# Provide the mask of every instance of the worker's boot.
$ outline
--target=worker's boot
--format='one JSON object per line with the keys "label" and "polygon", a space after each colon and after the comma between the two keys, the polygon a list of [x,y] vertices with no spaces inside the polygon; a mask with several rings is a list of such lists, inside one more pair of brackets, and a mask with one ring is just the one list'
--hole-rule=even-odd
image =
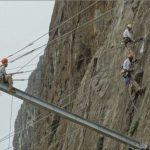
{"label": "worker's boot", "polygon": [[9,94],[10,93],[15,93],[16,91],[15,92],[15,88],[11,87],[8,87]]}

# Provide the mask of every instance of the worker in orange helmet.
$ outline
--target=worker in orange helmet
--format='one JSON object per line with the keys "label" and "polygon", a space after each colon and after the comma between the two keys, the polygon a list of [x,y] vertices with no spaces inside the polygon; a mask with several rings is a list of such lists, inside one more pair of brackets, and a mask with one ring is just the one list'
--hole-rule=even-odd
{"label": "worker in orange helmet", "polygon": [[145,88],[141,88],[140,86],[135,80],[132,75],[132,74],[135,70],[134,69],[134,65],[135,61],[133,60],[134,58],[134,54],[130,53],[127,58],[124,62],[122,67],[122,71],[121,72],[124,79],[125,84],[129,87],[129,90],[130,94],[134,96],[134,98],[135,98],[140,95],[144,94],[145,90]]}
{"label": "worker in orange helmet", "polygon": [[4,58],[1,60],[2,64],[0,67],[0,81],[6,83],[8,83],[9,84],[8,89],[9,92],[11,93],[15,92],[15,89],[13,87],[13,82],[12,75],[11,74],[7,74],[6,71],[6,69],[5,69],[8,65],[8,59],[6,58]]}

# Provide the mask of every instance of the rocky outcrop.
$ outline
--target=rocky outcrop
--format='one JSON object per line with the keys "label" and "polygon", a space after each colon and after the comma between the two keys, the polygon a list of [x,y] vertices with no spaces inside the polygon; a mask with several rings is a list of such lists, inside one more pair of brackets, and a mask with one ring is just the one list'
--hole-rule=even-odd
{"label": "rocky outcrop", "polygon": [[[149,98],[150,94],[149,89],[149,68],[149,43],[150,35],[149,31],[150,1],[130,0],[121,0],[111,1],[107,1],[99,1],[88,10],[51,32],[50,31],[48,44],[44,54],[40,59],[37,70],[41,69],[41,72],[33,72],[29,80],[27,92],[40,97],[51,103],[55,104],[74,113],[124,134],[128,134],[136,139],[145,143],[150,143],[149,133],[150,129],[149,124],[150,119],[149,114],[150,103]],[[14,137],[14,150],[21,150],[67,150],[121,150],[126,149],[126,146],[92,131],[65,120],[55,115],[25,103],[21,107],[15,125],[16,133]],[[137,52],[139,58],[141,58],[141,66],[144,71],[142,85],[146,86],[146,91],[145,95],[140,97],[133,102],[124,86],[120,73],[120,67],[125,57],[122,42],[122,33],[127,23],[133,23],[133,28],[135,37],[144,37],[145,41],[145,53],[141,55]],[[49,31],[69,18],[87,7],[95,1],[64,1],[56,1]],[[90,20],[102,15],[100,18],[68,34],[61,39],[57,39],[60,37]],[[141,43],[136,46],[136,50],[139,51]],[[24,129],[17,133],[20,128]]]}

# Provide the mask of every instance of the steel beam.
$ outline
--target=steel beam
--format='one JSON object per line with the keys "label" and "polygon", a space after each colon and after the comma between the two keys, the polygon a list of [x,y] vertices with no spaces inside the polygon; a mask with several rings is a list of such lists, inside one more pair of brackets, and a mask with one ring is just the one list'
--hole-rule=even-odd
{"label": "steel beam", "polygon": [[[146,144],[140,143],[140,142],[133,139],[117,132],[107,128],[94,122],[90,121],[79,116],[75,114],[69,112],[55,105],[48,103],[44,100],[38,97],[33,96],[18,89],[15,89],[16,93],[10,95],[12,95],[27,102],[37,106],[41,108],[46,109],[62,117],[75,123],[91,129],[95,131],[113,139],[121,142],[128,145],[130,147],[135,148],[141,150],[148,150],[148,145]],[[6,93],[10,94],[7,89],[7,86],[4,84],[0,84],[0,90]]]}

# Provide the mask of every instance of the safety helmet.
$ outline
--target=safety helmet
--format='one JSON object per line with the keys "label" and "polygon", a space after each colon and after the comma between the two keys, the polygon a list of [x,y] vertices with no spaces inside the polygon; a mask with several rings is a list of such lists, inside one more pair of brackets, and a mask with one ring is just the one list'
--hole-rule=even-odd
{"label": "safety helmet", "polygon": [[1,61],[3,65],[6,64],[8,64],[8,59],[7,58],[3,58]]}
{"label": "safety helmet", "polygon": [[129,59],[133,59],[134,57],[132,53],[131,52],[128,56]]}
{"label": "safety helmet", "polygon": [[127,28],[132,29],[132,24],[128,24],[127,27]]}

